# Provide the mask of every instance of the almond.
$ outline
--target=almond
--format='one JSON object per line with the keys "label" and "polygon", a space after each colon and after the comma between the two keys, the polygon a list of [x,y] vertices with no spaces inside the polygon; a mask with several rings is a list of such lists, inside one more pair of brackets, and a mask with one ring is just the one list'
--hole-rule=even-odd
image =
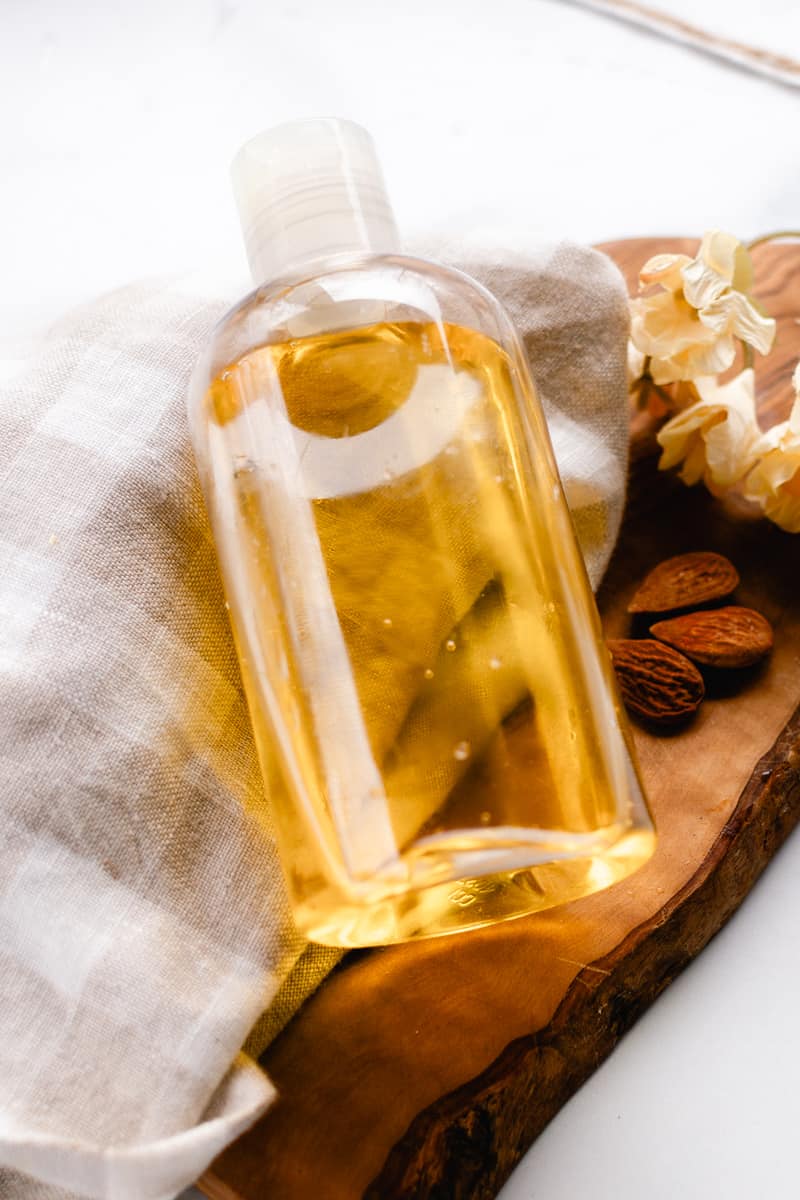
{"label": "almond", "polygon": [[719,668],[742,668],[752,665],[770,652],[773,644],[773,633],[771,625],[760,613],[748,608],[737,606],[729,606],[714,610],[696,612],[657,622],[649,628],[653,637],[672,646],[697,663]]}
{"label": "almond", "polygon": [[723,556],[712,552],[693,552],[664,560],[647,575],[628,606],[629,613],[659,613],[697,606],[729,596],[739,584],[739,575],[731,562]]}
{"label": "almond", "polygon": [[627,709],[642,720],[654,724],[673,725],[686,720],[694,714],[702,701],[705,691],[703,679],[696,667],[685,656],[664,643],[650,639],[611,639],[608,644],[623,700]]}

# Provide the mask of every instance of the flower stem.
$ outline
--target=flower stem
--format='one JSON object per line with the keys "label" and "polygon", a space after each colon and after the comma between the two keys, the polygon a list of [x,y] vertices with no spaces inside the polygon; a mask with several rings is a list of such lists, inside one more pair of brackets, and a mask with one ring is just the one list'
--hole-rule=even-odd
{"label": "flower stem", "polygon": [[754,361],[754,355],[752,346],[743,340],[739,338],[742,349],[743,359],[743,365],[742,369],[747,369],[753,367]]}
{"label": "flower stem", "polygon": [[647,389],[652,385],[652,381],[649,370],[651,361],[651,356],[645,356],[643,359],[640,375],[633,381],[628,392],[636,397],[636,407],[640,410],[644,409],[646,402],[645,397]]}
{"label": "flower stem", "polygon": [[746,248],[750,251],[759,246],[773,241],[787,239],[800,240],[800,231],[794,230],[784,230],[770,233],[759,237],[749,243]]}
{"label": "flower stem", "polygon": [[665,403],[672,407],[674,402],[672,397],[666,389],[654,381],[650,372],[650,368],[652,360],[652,356],[645,356],[643,361],[641,374],[638,382],[653,390]]}
{"label": "flower stem", "polygon": [[651,379],[650,386],[655,392],[670,408],[674,408],[674,399],[664,387],[655,383]]}

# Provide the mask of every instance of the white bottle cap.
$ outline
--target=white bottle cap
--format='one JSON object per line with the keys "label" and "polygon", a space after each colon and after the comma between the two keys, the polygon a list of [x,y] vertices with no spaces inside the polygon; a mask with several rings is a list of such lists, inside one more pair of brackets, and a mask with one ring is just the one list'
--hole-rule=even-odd
{"label": "white bottle cap", "polygon": [[372,139],[365,129],[353,123],[332,118],[287,123],[264,132],[242,146],[231,165],[233,184],[253,279],[257,285],[339,254],[390,253],[399,250],[399,238]]}

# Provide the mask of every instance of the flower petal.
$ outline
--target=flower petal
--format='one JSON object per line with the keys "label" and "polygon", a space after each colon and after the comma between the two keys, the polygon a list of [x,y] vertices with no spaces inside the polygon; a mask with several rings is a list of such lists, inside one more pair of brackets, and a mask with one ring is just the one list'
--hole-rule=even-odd
{"label": "flower petal", "polygon": [[755,493],[755,489],[760,488],[762,493],[775,492],[793,480],[800,468],[800,446],[794,454],[780,446],[762,457],[754,471],[747,481],[747,494]]}
{"label": "flower petal", "polygon": [[799,361],[794,371],[792,380],[795,391],[796,398],[791,411],[788,423],[789,427],[793,433],[800,434],[800,363]]}
{"label": "flower petal", "polygon": [[651,372],[656,383],[664,383],[679,380],[690,380],[701,374],[716,373],[726,369],[735,359],[735,346],[728,335],[722,336],[699,320],[697,312],[686,303],[678,293],[660,292],[654,295],[635,299],[630,302],[631,320],[631,339],[638,350],[652,358]]}
{"label": "flower petal", "polygon": [[745,417],[756,421],[755,386],[755,373],[752,367],[745,369],[724,384],[720,384],[711,376],[695,379],[695,387],[702,402],[708,406],[719,405],[734,407]]}
{"label": "flower petal", "polygon": [[701,481],[705,472],[705,453],[704,444],[701,436],[697,436],[689,441],[687,455],[679,475],[683,482],[689,486],[693,486]]}
{"label": "flower petal", "polygon": [[710,341],[716,335],[700,322],[696,312],[675,293],[661,292],[654,295],[631,300],[632,329],[631,335],[635,345],[645,354],[667,356],[698,341]]}
{"label": "flower petal", "polygon": [[714,424],[705,435],[706,458],[710,477],[719,488],[727,489],[744,478],[757,461],[755,451],[759,431],[755,425],[747,425],[735,409],[730,408],[725,420]]}
{"label": "flower petal", "polygon": [[726,370],[732,365],[736,355],[735,345],[732,338],[726,336],[704,345],[698,342],[676,354],[666,357],[653,356],[650,369],[654,381],[660,384],[678,381],[696,381],[698,377],[717,374]]}
{"label": "flower petal", "polygon": [[699,434],[707,424],[724,419],[724,413],[717,410],[717,406],[699,402],[678,414],[665,424],[657,434],[657,440],[662,447],[663,452],[659,465],[660,469],[668,469],[676,464],[687,455],[690,441],[694,435]]}
{"label": "flower petal", "polygon": [[800,497],[783,490],[774,500],[765,507],[765,511],[770,520],[786,531],[792,533],[800,533]]}
{"label": "flower petal", "polygon": [[657,435],[657,439],[662,448],[662,453],[658,464],[659,470],[667,470],[673,468],[687,456],[689,440],[696,434],[698,426],[692,425],[688,429],[676,427],[677,417],[664,425]]}
{"label": "flower petal", "polygon": [[744,493],[747,498],[759,502],[768,518],[789,532],[800,532],[800,460],[789,464],[779,450],[763,458],[748,476],[745,485]]}
{"label": "flower petal", "polygon": [[629,389],[641,376],[643,371],[645,355],[634,345],[633,341],[629,339],[627,346],[627,373]]}
{"label": "flower petal", "polygon": [[[768,518],[789,532],[800,532],[800,410],[800,393],[789,419],[772,427],[760,438],[758,446],[759,460],[745,481],[744,493],[747,497],[760,503]],[[800,366],[795,371],[793,379],[796,389],[800,384]]]}
{"label": "flower petal", "polygon": [[700,321],[715,332],[729,331],[756,349],[762,354],[768,353],[775,339],[776,323],[774,319],[762,315],[746,296],[738,292],[732,292],[705,306],[700,313]]}
{"label": "flower petal", "polygon": [[706,265],[732,283],[737,262],[737,254],[741,247],[741,243],[734,235],[718,230],[706,231],[703,237],[698,257],[704,261]]}
{"label": "flower petal", "polygon": [[697,258],[684,267],[682,271],[684,295],[690,304],[698,309],[712,303],[725,293],[730,290],[730,281],[707,265],[701,258]]}
{"label": "flower petal", "polygon": [[749,252],[744,245],[738,243],[734,256],[734,268],[732,280],[732,286],[734,290],[747,294],[752,289],[754,281],[754,274],[752,260]]}
{"label": "flower petal", "polygon": [[704,478],[712,490],[725,490],[741,480],[754,466],[762,435],[755,416],[755,381],[752,369],[747,369],[726,384],[719,387],[713,379],[703,378],[694,382],[701,399],[668,422],[658,433],[657,438],[663,449],[659,469],[667,469],[684,459],[681,479],[690,484]]}
{"label": "flower petal", "polygon": [[672,291],[680,291],[683,285],[681,270],[692,261],[688,255],[682,254],[665,254],[655,255],[645,263],[639,273],[640,286],[648,286],[657,283],[667,290]]}
{"label": "flower petal", "polygon": [[686,298],[698,309],[718,299],[723,293],[733,290],[745,293],[752,287],[753,279],[752,263],[748,251],[733,235],[713,229],[704,235],[698,254],[682,271]]}

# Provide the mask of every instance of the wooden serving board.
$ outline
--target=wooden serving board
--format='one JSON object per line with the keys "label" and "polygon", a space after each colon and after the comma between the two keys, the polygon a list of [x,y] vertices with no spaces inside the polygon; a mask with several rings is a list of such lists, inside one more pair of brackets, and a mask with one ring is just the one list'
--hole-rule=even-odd
{"label": "wooden serving board", "polygon": [[[630,492],[623,532],[598,600],[610,636],[628,633],[627,601],[646,571],[665,555],[708,548],[730,555],[743,577],[738,599],[768,615],[776,630],[774,654],[762,669],[709,696],[691,727],[668,738],[635,729],[636,746],[660,837],[655,857],[639,873],[609,890],[565,907],[461,936],[350,954],[262,1058],[281,1098],[268,1114],[214,1163],[199,1185],[214,1200],[392,1200],[402,1198],[472,1200],[493,1196],[531,1142],[646,1008],[703,947],[735,910],[800,816],[800,536],[781,532],[740,505],[724,503],[657,471],[653,425],[640,416],[634,419]],[[783,245],[756,250],[757,295],[779,322],[778,346],[759,371],[760,408],[766,424],[786,416],[792,398],[790,375],[800,352],[800,246]],[[667,249],[695,251],[695,242],[640,240],[606,246],[633,285],[637,269],[650,254]]]}

